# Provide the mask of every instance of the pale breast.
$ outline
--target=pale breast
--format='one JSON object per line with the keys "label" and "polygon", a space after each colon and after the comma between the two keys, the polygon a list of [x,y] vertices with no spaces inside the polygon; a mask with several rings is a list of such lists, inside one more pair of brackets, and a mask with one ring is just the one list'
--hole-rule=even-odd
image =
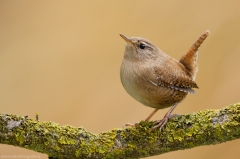
{"label": "pale breast", "polygon": [[125,61],[124,60],[121,66],[120,75],[122,84],[125,89],[129,95],[130,95],[135,99],[140,102],[142,97],[140,96],[137,83],[136,78],[138,78],[136,73],[134,69],[133,68],[132,64],[129,63]]}
{"label": "pale breast", "polygon": [[[187,94],[188,93],[179,91],[169,88],[156,85],[150,81],[149,81],[143,77],[139,71],[139,65],[136,65],[127,61],[123,61],[120,72],[121,80],[123,86],[129,95],[130,95],[135,99],[145,105],[148,106],[161,109],[172,106],[173,104],[182,100]],[[149,70],[148,74],[154,73],[150,71]]]}

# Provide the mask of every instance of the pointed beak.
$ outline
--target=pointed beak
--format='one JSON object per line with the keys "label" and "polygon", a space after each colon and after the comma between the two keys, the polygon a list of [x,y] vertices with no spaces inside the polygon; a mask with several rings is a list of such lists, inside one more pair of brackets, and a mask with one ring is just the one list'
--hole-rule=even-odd
{"label": "pointed beak", "polygon": [[133,43],[129,38],[122,34],[119,34],[127,43],[133,45],[134,47]]}

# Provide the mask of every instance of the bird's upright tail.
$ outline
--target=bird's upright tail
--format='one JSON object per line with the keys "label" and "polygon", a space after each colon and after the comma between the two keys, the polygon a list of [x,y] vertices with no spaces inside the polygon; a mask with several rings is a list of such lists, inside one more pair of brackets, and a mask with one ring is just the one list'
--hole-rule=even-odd
{"label": "bird's upright tail", "polygon": [[194,44],[193,44],[185,55],[183,55],[179,61],[180,63],[184,65],[187,70],[191,73],[193,81],[195,79],[197,71],[198,71],[198,66],[197,62],[198,56],[198,51],[197,51],[200,46],[202,43],[207,37],[210,33],[210,32],[208,29],[205,33],[200,36]]}

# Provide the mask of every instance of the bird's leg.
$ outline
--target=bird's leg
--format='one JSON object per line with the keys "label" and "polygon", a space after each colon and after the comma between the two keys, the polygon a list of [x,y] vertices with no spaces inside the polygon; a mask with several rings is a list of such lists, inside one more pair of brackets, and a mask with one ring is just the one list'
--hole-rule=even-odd
{"label": "bird's leg", "polygon": [[[159,109],[155,109],[145,120],[145,121],[149,121],[151,118]],[[133,124],[131,123],[126,123],[125,126],[135,126],[139,124],[139,122]]]}
{"label": "bird's leg", "polygon": [[155,109],[145,120],[145,121],[149,121],[151,118],[159,109]]}
{"label": "bird's leg", "polygon": [[161,132],[161,129],[165,126],[168,121],[168,119],[173,118],[171,117],[179,116],[175,114],[171,115],[172,112],[176,107],[179,103],[178,101],[177,103],[175,103],[165,115],[163,119],[155,122],[156,126],[155,126],[151,129],[154,129],[159,128]]}

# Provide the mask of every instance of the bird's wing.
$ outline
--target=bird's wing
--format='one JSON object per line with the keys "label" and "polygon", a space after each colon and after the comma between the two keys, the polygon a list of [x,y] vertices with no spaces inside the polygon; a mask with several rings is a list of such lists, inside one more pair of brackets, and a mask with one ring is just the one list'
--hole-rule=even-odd
{"label": "bird's wing", "polygon": [[190,88],[198,88],[197,84],[191,79],[191,75],[185,67],[180,63],[174,60],[169,60],[173,62],[167,64],[163,64],[153,67],[150,68],[151,70],[148,75],[144,77],[144,79],[156,86],[168,87],[168,88],[177,90],[193,94],[195,94],[195,91],[192,89]]}

